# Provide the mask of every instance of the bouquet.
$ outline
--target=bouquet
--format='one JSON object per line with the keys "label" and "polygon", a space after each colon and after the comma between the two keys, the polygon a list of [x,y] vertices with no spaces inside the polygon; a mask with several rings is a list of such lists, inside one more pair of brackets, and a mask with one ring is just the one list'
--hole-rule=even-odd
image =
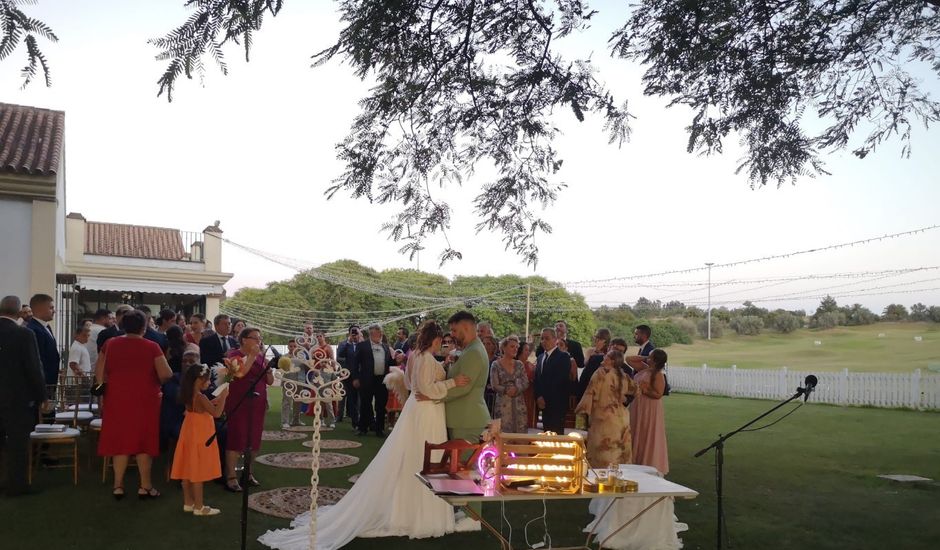
{"label": "bouquet", "polygon": [[214,369],[217,379],[221,378],[222,382],[218,386],[212,394],[217,397],[228,385],[231,381],[245,377],[248,373],[250,368],[245,357],[231,357],[223,360],[223,365],[216,365]]}

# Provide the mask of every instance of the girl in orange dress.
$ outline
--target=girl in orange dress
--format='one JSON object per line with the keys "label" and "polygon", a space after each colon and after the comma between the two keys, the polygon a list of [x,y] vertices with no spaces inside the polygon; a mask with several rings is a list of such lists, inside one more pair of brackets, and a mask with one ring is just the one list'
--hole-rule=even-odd
{"label": "girl in orange dress", "polygon": [[203,392],[208,389],[210,382],[210,369],[207,365],[194,364],[186,371],[180,385],[180,399],[187,407],[172,465],[171,478],[182,481],[184,500],[183,511],[192,513],[197,516],[211,516],[220,514],[220,510],[205,505],[203,501],[203,483],[221,477],[221,470],[218,447],[215,439],[208,447],[204,444],[215,432],[215,419],[223,413],[228,390],[227,386],[218,397],[210,401]]}

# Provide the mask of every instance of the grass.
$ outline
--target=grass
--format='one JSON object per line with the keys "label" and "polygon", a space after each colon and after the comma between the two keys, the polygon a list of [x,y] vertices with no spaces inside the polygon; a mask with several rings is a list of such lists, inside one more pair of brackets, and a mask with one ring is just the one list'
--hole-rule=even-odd
{"label": "grass", "polygon": [[[726,494],[727,524],[733,548],[898,549],[932,548],[940,538],[940,487],[939,483],[901,484],[877,478],[878,473],[909,473],[940,480],[940,414],[809,405],[769,430],[738,435],[726,447]],[[84,463],[79,487],[72,487],[66,470],[38,472],[37,485],[45,491],[40,495],[17,500],[0,497],[0,547],[15,550],[29,547],[157,550],[161,549],[238,548],[240,498],[214,485],[207,487],[207,502],[224,509],[217,518],[195,518],[181,513],[181,491],[173,485],[158,483],[165,497],[155,502],[140,502],[130,497],[119,503],[110,498],[109,485],[100,485],[100,461],[91,472]],[[700,491],[698,499],[676,503],[676,515],[691,528],[682,536],[687,549],[714,547],[714,508],[712,454],[695,460],[691,455],[721,432],[729,431],[770,407],[773,402],[684,395],[666,397],[671,479]],[[482,532],[421,541],[402,539],[356,540],[347,547],[353,550],[374,549],[378,543],[387,548],[438,549],[445,543],[452,550],[466,550],[497,547],[495,540]],[[549,505],[548,523],[556,546],[582,541],[579,530],[588,521],[586,501]],[[349,451],[363,459],[354,467],[321,471],[322,485],[348,488],[347,477],[364,469],[381,442],[375,437],[365,437],[363,447]],[[257,473],[266,488],[308,484],[310,472],[257,466]],[[515,527],[514,542],[522,548],[521,525],[542,512],[538,502],[511,505],[506,510]],[[250,548],[261,548],[254,540],[267,529],[287,526],[287,521],[250,512]],[[299,441],[264,444],[264,453],[304,450]],[[279,397],[272,390],[268,428],[276,428]],[[348,424],[324,435],[328,438],[356,438]],[[498,522],[499,506],[487,505],[484,512],[491,521]],[[133,493],[136,483],[133,470],[128,476],[128,489]],[[533,527],[529,537],[541,537]]]}
{"label": "grass", "polygon": [[[704,363],[716,367],[729,367],[733,364],[739,368],[760,369],[787,367],[798,370],[837,371],[845,368],[857,372],[910,372],[918,368],[925,372],[930,367],[940,371],[940,323],[880,323],[861,327],[841,327],[824,331],[803,329],[790,334],[767,333],[756,336],[739,336],[727,329],[724,336],[710,341],[699,339],[690,345],[677,344],[667,348],[671,365],[699,366]],[[915,341],[916,336],[922,337],[922,342]]]}

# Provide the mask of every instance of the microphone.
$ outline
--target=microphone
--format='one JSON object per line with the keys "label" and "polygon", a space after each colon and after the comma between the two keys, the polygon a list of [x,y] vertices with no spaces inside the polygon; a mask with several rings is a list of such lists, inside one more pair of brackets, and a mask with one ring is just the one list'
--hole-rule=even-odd
{"label": "microphone", "polygon": [[803,391],[804,397],[804,402],[808,401],[809,394],[813,392],[818,382],[818,378],[814,375],[810,374],[805,378]]}

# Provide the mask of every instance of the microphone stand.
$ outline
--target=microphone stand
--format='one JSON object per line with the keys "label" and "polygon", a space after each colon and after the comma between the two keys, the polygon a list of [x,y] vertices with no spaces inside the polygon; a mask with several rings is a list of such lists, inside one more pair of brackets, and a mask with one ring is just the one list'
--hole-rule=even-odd
{"label": "microphone stand", "polygon": [[721,550],[723,546],[723,528],[724,522],[723,499],[723,470],[724,458],[723,453],[725,441],[749,427],[784,406],[804,395],[813,390],[799,387],[795,394],[737,429],[725,435],[719,434],[719,438],[706,447],[695,453],[694,457],[699,458],[711,449],[715,449],[716,486],[717,506],[717,536],[716,549]]}
{"label": "microphone stand", "polygon": [[[242,490],[241,516],[240,523],[240,550],[247,550],[248,505],[252,462],[251,451],[253,413],[254,407],[249,406],[247,416],[247,427],[245,448],[242,452],[243,468],[240,483]],[[261,373],[252,381],[247,390],[217,428],[215,433],[204,444],[209,447],[217,437],[220,428],[225,428],[232,414],[236,412],[246,401],[261,396],[255,389],[256,385],[264,378],[271,369],[271,361],[264,360],[265,366]],[[273,349],[269,345],[267,350],[262,353],[265,358],[268,350]]]}

